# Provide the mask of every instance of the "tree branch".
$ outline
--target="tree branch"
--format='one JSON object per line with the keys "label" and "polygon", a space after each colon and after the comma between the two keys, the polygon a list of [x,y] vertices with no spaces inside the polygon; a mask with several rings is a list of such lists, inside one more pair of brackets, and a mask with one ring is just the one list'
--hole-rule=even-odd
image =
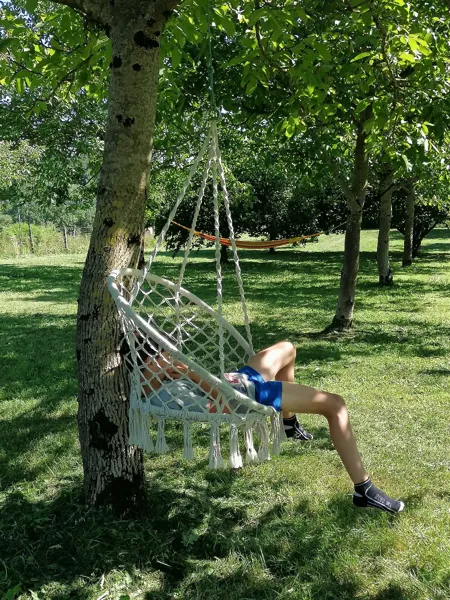
{"label": "tree branch", "polygon": [[110,10],[109,3],[105,0],[51,0],[54,2],[66,6],[87,17],[89,21],[97,23],[103,26],[109,23],[110,17]]}
{"label": "tree branch", "polygon": [[355,198],[350,185],[346,178],[342,176],[335,161],[328,153],[325,149],[323,155],[326,162],[331,168],[335,176],[339,186],[346,197],[350,202],[354,202]]}

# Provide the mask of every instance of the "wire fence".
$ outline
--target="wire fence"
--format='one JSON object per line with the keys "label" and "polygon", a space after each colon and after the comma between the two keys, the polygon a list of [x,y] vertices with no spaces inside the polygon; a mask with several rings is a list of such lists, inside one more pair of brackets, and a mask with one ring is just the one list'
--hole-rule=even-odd
{"label": "wire fence", "polygon": [[15,223],[2,228],[0,232],[0,257],[7,258],[18,258],[22,256],[32,255],[41,256],[45,255],[69,253],[74,254],[86,254],[92,230],[90,227],[64,227],[58,228],[52,225],[37,225],[30,223]]}

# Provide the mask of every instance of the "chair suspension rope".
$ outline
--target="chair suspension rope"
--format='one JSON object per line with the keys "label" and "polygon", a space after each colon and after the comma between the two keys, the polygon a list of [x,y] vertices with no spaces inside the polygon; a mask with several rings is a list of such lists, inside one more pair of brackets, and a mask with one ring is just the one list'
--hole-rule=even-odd
{"label": "chair suspension rope", "polygon": [[216,147],[217,163],[220,181],[222,186],[227,222],[230,233],[230,238],[234,257],[236,278],[240,295],[245,327],[248,341],[253,353],[254,353],[252,338],[249,321],[241,272],[234,233],[234,229],[231,215],[230,206],[226,182],[225,175],[222,163],[220,150],[218,142],[218,136],[216,124],[213,121],[212,128],[213,143],[214,143]]}

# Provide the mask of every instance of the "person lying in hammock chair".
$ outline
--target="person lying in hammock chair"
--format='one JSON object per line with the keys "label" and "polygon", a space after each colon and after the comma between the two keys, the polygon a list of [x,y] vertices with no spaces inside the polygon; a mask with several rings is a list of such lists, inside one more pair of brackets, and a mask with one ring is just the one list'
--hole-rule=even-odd
{"label": "person lying in hammock chair", "polygon": [[[229,385],[265,406],[271,406],[278,412],[283,411],[284,423],[296,431],[305,432],[296,419],[295,413],[310,413],[322,415],[327,419],[332,441],[354,486],[353,503],[359,507],[372,507],[391,513],[401,512],[404,508],[404,503],[393,499],[373,484],[363,466],[352,430],[346,405],[341,396],[300,384],[294,383],[294,367],[296,356],[295,346],[287,341],[282,341],[259,352],[250,358],[247,364],[235,373],[224,374]],[[156,358],[147,355],[145,362],[148,368],[142,373],[146,383],[144,389],[146,394],[159,391],[164,381],[173,381],[187,377],[195,384],[196,388],[200,387],[209,401],[209,411],[214,412],[218,409],[225,413],[230,411],[220,392],[181,362],[173,359],[164,351]],[[285,432],[290,436],[290,428]],[[296,439],[311,439],[311,437]]]}

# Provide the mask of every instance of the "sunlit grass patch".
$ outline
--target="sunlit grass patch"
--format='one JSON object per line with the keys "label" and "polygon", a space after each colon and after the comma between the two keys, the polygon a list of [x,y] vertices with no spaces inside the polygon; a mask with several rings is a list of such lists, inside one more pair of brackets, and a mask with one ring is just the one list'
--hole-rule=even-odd
{"label": "sunlit grass patch", "polygon": [[[20,586],[19,598],[116,600],[120,598],[204,600],[282,599],[447,600],[450,596],[450,462],[449,441],[450,323],[450,236],[441,228],[425,240],[423,254],[410,269],[401,269],[401,237],[393,234],[394,287],[379,289],[375,258],[376,232],[364,232],[354,329],[348,336],[313,336],[330,322],[336,305],[344,236],[323,236],[318,243],[274,253],[241,252],[242,266],[255,346],[259,348],[283,338],[292,339],[298,350],[296,377],[302,383],[336,391],[346,398],[366,466],[381,487],[406,501],[406,512],[397,518],[373,512],[356,511],[351,504],[351,485],[331,444],[324,420],[310,415],[302,420],[315,435],[314,441],[303,445],[286,442],[281,456],[265,464],[250,466],[239,472],[212,472],[207,469],[208,429],[196,426],[194,437],[197,460],[189,464],[181,459],[182,433],[179,425],[167,425],[167,437],[174,453],[146,458],[150,510],[139,520],[118,520],[106,511],[88,510],[81,503],[82,477],[76,425],[76,394],[74,336],[77,291],[82,267],[80,256],[54,256],[0,261],[0,591]],[[185,287],[214,304],[216,280],[212,249],[193,254],[186,271]],[[232,267],[224,268],[226,317],[242,331],[242,315]],[[158,273],[175,280],[180,260],[163,253],[158,262]]]}

